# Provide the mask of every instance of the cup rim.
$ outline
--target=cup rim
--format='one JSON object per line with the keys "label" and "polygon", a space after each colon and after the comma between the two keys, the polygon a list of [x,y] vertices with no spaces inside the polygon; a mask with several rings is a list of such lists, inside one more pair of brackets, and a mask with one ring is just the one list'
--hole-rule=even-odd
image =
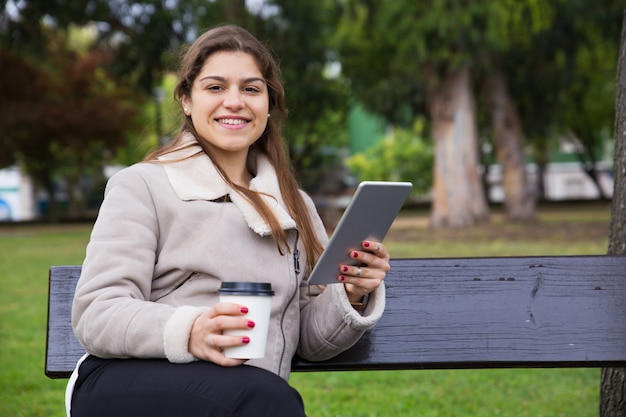
{"label": "cup rim", "polygon": [[222,283],[218,293],[222,295],[242,295],[265,296],[273,296],[274,292],[271,287],[271,283],[265,282],[251,282],[229,281],[222,282]]}

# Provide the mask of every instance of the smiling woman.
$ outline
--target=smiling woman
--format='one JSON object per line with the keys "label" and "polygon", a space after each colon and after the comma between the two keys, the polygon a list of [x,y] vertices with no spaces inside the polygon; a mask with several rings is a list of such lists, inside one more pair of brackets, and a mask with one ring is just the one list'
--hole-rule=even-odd
{"label": "smiling woman", "polygon": [[[341,264],[332,278],[338,285],[308,286],[307,279],[329,237],[310,197],[299,188],[280,132],[287,110],[278,66],[266,47],[243,28],[222,25],[201,35],[184,54],[175,93],[185,116],[178,135],[169,143],[147,156],[143,162],[120,171],[109,180],[87,250],[72,309],[73,331],[88,353],[79,362],[68,386],[67,412],[74,416],[217,416],[305,416],[301,395],[287,384],[295,351],[306,360],[325,360],[345,351],[379,320],[385,307],[384,279],[389,268],[389,253],[383,244],[368,240],[349,251],[362,264],[358,272]],[[221,301],[217,293],[223,283],[235,281],[267,284],[273,292],[264,357],[227,357],[228,348],[254,345],[259,322],[255,318],[254,306]]]}

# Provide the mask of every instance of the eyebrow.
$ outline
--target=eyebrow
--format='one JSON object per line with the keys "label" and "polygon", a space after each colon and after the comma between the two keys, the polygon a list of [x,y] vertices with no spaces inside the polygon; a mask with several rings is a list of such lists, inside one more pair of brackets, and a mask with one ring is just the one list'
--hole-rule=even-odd
{"label": "eyebrow", "polygon": [[[214,80],[222,82],[227,82],[227,80],[225,77],[217,76],[207,76],[197,80],[201,82],[209,80]],[[257,77],[249,77],[251,78],[246,78],[240,81],[245,84],[256,82],[260,82],[264,84],[267,84],[265,80],[261,78]]]}

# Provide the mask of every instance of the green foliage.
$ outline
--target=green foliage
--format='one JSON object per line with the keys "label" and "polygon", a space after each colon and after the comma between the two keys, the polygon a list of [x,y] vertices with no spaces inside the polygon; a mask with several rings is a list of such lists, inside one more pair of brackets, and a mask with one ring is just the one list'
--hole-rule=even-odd
{"label": "green foliage", "polygon": [[[120,137],[130,137],[128,146],[116,155],[119,161],[134,162],[154,140],[153,103],[147,101],[168,70],[174,69],[177,57],[173,51],[208,27],[227,22],[243,25],[269,44],[281,63],[290,112],[286,132],[291,155],[307,189],[314,190],[321,177],[306,173],[331,171],[326,149],[343,147],[347,141],[345,126],[348,97],[353,97],[373,111],[402,126],[409,126],[417,115],[427,114],[427,99],[447,71],[463,64],[471,69],[476,82],[493,67],[503,66],[523,124],[522,128],[527,138],[538,138],[533,147],[543,151],[548,135],[572,131],[588,149],[594,147],[599,137],[607,136],[612,126],[616,53],[623,0],[578,0],[547,2],[539,0],[464,1],[448,0],[417,1],[353,0],[265,0],[261,10],[247,8],[245,0],[188,0],[180,3],[167,0],[87,0],[70,2],[62,0],[27,0],[18,2],[20,19],[10,18],[2,8],[0,46],[52,72],[58,66],[49,53],[50,35],[76,26],[85,33],[71,44],[84,56],[93,45],[110,56],[98,62],[94,72],[106,73],[110,82],[97,84],[110,97],[114,88],[131,85],[148,117],[139,136],[125,131]],[[4,78],[16,86],[29,85],[17,81],[20,71],[3,61],[1,67],[12,71]],[[51,157],[50,152],[33,139],[30,148],[39,147],[39,161]],[[0,152],[0,165],[10,164],[13,153]],[[6,137],[0,134],[1,149],[9,149]],[[3,112],[7,100],[3,94],[0,100]],[[122,102],[134,101],[126,92]],[[91,35],[95,44],[82,42]],[[339,75],[328,70],[341,67]]]}
{"label": "green foliage", "polygon": [[330,38],[334,32],[338,17],[332,0],[276,0],[265,2],[267,7],[272,4],[276,9],[277,14],[274,18],[257,21],[253,32],[266,41],[280,61],[289,112],[288,121],[284,132],[296,170],[300,175],[305,189],[315,191],[326,178],[309,174],[310,170],[319,173],[330,173],[329,165],[320,164],[328,154],[327,148],[340,148],[348,143],[347,136],[348,87],[342,79],[329,72],[329,65],[337,62],[337,55],[330,45]]}
{"label": "green foliage", "polygon": [[2,139],[3,151],[11,163],[18,163],[25,168],[36,184],[47,192],[54,209],[55,186],[61,181],[66,183],[71,208],[85,209],[87,190],[82,189],[79,184],[84,176],[98,176],[107,153],[111,153],[124,142],[126,133],[135,127],[136,105],[128,87],[113,78],[102,66],[111,57],[106,51],[96,48],[80,51],[68,49],[70,36],[67,32],[47,30],[46,54],[37,58],[27,54],[18,54],[10,49],[0,48],[0,97],[3,97],[0,114],[0,135]]}
{"label": "green foliage", "polygon": [[[96,27],[95,44],[107,50],[113,58],[104,67],[144,97],[153,97],[153,87],[161,84],[164,76],[176,67],[178,57],[175,53],[183,43],[190,41],[206,29],[219,24],[234,23],[247,28],[270,46],[280,62],[282,68],[289,112],[286,136],[296,170],[303,173],[312,169],[322,173],[325,166],[315,165],[327,146],[340,147],[347,143],[345,120],[347,109],[347,87],[343,81],[328,71],[330,65],[338,60],[328,41],[334,30],[338,16],[334,0],[304,0],[296,2],[285,0],[264,1],[261,9],[246,7],[245,0],[188,0],[180,3],[167,0],[123,0],[112,2],[105,0],[87,0],[69,3],[61,0],[27,0],[19,3],[20,19],[6,19],[6,25],[0,27],[0,42],[10,48],[27,50],[34,56],[45,58],[45,31],[41,30],[43,21],[56,29],[63,29],[74,25]],[[145,144],[153,141],[154,125],[145,124],[144,140],[132,134],[128,146],[118,153],[116,159],[125,162],[136,161],[139,155],[143,156]],[[145,103],[145,111],[152,121],[153,105]],[[306,182],[304,187],[311,190],[319,182]]]}
{"label": "green foliage", "polygon": [[414,193],[423,194],[429,191],[432,184],[434,150],[431,142],[425,140],[423,136],[424,126],[424,119],[418,119],[411,130],[399,128],[394,128],[382,141],[361,153],[354,154],[346,160],[346,164],[360,180],[399,181],[409,181],[414,183]]}
{"label": "green foliage", "polygon": [[[470,67],[475,74],[493,65],[494,55],[513,47],[532,33],[546,27],[553,14],[548,4],[534,0],[479,1],[465,2],[450,0],[423,1],[401,0],[391,2],[380,0],[369,1],[359,0],[347,0],[345,5],[335,41],[340,54],[344,72],[358,98],[368,109],[384,115],[390,120],[397,123],[409,124],[414,117],[425,112],[425,103],[428,93],[436,88],[444,74],[461,66]],[[413,112],[406,118],[403,105],[409,105]]]}
{"label": "green foliage", "polygon": [[552,13],[555,17],[547,27],[530,34],[527,41],[518,48],[511,48],[501,55],[501,62],[507,74],[511,92],[515,99],[525,134],[535,150],[535,160],[546,161],[548,146],[547,141],[565,135],[576,137],[580,144],[581,159],[595,163],[595,153],[612,130],[614,117],[616,64],[620,37],[619,32],[624,5],[622,1],[614,0],[578,0],[551,3]]}

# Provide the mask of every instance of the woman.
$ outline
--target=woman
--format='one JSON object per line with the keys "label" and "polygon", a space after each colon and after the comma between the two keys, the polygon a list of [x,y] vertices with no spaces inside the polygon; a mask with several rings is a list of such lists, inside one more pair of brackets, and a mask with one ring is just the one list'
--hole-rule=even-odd
{"label": "woman", "polygon": [[[379,319],[384,308],[384,277],[389,268],[389,256],[383,244],[367,240],[350,254],[363,265],[358,277],[356,266],[340,265],[336,284],[321,288],[308,286],[306,279],[328,239],[311,199],[299,190],[282,142],[280,127],[287,112],[278,67],[268,50],[248,32],[232,25],[211,29],[195,41],[184,55],[175,92],[185,117],[179,133],[172,143],[152,153],[142,162],[121,171],[111,178],[88,247],[73,305],[72,321],[75,333],[89,354],[80,361],[69,384],[67,404],[72,416],[290,416],[305,416],[300,395],[287,384],[292,357],[296,352],[307,360],[325,360],[349,348]],[[249,337],[223,335],[223,330],[248,329],[255,324],[246,317],[248,306],[218,302],[217,293],[222,281],[248,281],[271,282],[274,292],[265,358],[246,360],[225,357],[222,348],[250,343]]]}

